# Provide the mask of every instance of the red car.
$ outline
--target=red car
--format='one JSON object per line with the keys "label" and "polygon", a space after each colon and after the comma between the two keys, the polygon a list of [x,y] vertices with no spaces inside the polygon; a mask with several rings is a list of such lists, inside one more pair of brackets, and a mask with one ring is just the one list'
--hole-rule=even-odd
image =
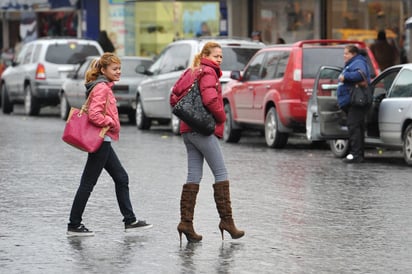
{"label": "red car", "polygon": [[247,64],[243,72],[237,71],[231,71],[232,80],[227,84],[223,92],[224,101],[227,118],[223,138],[226,142],[239,142],[243,130],[256,130],[264,133],[267,146],[275,148],[283,148],[287,143],[290,134],[299,133],[305,133],[306,126],[307,103],[311,95],[316,75],[320,67],[324,65],[344,67],[343,53],[344,45],[355,44],[364,52],[368,60],[371,78],[375,78],[379,72],[378,64],[364,42],[344,40],[306,40],[290,44],[268,46],[258,51]]}

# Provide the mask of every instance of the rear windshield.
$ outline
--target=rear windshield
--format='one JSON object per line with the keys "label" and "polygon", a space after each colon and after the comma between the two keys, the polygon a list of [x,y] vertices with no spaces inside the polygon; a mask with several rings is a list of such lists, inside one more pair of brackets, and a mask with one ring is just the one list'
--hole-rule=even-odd
{"label": "rear windshield", "polygon": [[227,47],[223,47],[222,50],[223,56],[223,60],[221,66],[221,70],[225,71],[242,70],[243,70],[245,66],[251,58],[259,49],[260,48],[245,48]]}
{"label": "rear windshield", "polygon": [[136,67],[140,65],[142,65],[145,67],[149,67],[152,62],[153,61],[147,60],[140,60],[126,59],[122,59],[121,62],[121,72],[122,76],[133,77],[133,76],[137,76]]}
{"label": "rear windshield", "polygon": [[[344,48],[303,48],[303,65],[302,78],[315,78],[318,71],[320,67],[325,65],[330,66],[344,67],[344,63],[343,56]],[[374,70],[368,57],[367,57],[369,69],[372,79],[377,75],[374,75]]]}
{"label": "rear windshield", "polygon": [[76,64],[80,63],[88,56],[96,55],[100,55],[100,54],[96,47],[92,45],[84,45],[72,42],[65,44],[53,44],[49,45],[46,55],[45,60],[48,62],[58,64]]}

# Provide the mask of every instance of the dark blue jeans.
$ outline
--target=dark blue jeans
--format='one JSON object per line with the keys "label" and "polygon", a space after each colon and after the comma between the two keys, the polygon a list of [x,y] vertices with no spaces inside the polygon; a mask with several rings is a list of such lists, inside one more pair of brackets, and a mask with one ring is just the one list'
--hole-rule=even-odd
{"label": "dark blue jeans", "polygon": [[68,225],[71,227],[76,227],[80,225],[82,220],[82,216],[88,200],[93,189],[103,169],[104,168],[114,180],[117,200],[121,213],[124,217],[123,221],[127,224],[133,223],[136,219],[130,199],[128,185],[129,181],[128,174],[121,164],[115,152],[111,146],[111,142],[103,142],[102,146],[94,153],[89,153],[88,157],[81,179],[80,184],[74,199],[70,215],[70,222]]}

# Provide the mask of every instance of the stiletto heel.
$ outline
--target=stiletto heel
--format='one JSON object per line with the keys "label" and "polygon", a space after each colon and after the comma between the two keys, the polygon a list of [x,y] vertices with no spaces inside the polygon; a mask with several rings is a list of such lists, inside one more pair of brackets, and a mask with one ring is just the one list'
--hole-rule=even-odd
{"label": "stiletto heel", "polygon": [[222,241],[224,240],[224,229],[223,229],[219,227],[221,233]]}
{"label": "stiletto heel", "polygon": [[180,247],[182,244],[182,231],[178,230],[180,241]]}

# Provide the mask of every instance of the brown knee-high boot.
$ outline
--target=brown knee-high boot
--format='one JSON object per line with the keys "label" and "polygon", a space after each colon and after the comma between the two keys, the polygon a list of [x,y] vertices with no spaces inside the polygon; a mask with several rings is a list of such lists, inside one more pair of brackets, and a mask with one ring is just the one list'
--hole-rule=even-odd
{"label": "brown knee-high boot", "polygon": [[199,189],[199,184],[192,183],[188,183],[183,185],[181,196],[180,205],[181,216],[181,220],[177,228],[179,235],[181,244],[182,240],[182,233],[184,233],[189,243],[190,242],[198,242],[202,240],[202,236],[197,234],[194,230],[193,226],[193,222],[194,208],[196,203],[196,199]]}
{"label": "brown knee-high boot", "polygon": [[219,226],[221,233],[223,241],[223,231],[226,230],[230,234],[233,239],[241,238],[245,234],[243,230],[238,230],[235,225],[232,216],[232,210],[231,205],[229,185],[229,181],[224,181],[218,182],[213,184],[214,192],[214,197],[219,215],[221,219]]}

